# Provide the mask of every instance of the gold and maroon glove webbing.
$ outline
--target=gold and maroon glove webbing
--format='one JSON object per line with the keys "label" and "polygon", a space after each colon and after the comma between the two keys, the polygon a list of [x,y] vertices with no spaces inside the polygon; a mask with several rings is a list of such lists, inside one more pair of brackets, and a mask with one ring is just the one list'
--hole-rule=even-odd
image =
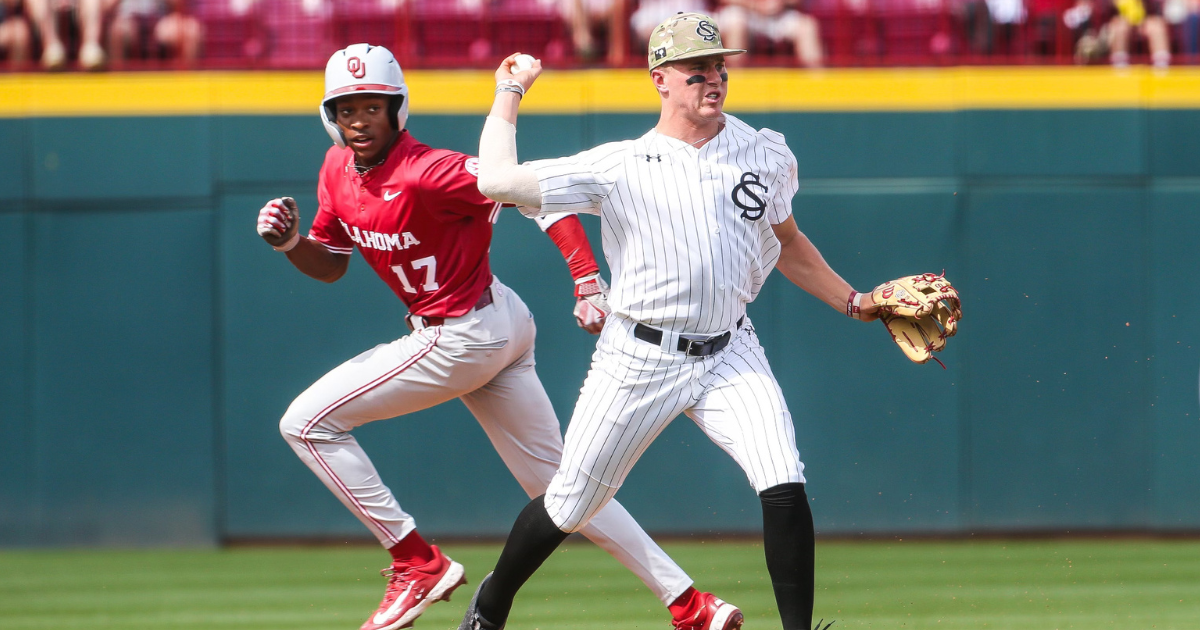
{"label": "gold and maroon glove webbing", "polygon": [[872,291],[872,299],[880,307],[878,313],[893,339],[909,359],[917,363],[924,363],[932,358],[945,367],[932,353],[942,351],[948,338],[955,335],[962,316],[960,296],[944,275],[926,273],[919,275],[904,277],[881,284]]}

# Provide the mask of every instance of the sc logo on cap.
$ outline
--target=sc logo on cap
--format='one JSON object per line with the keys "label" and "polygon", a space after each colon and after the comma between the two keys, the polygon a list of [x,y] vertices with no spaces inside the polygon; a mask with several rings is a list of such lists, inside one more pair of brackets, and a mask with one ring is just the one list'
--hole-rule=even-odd
{"label": "sc logo on cap", "polygon": [[715,28],[707,21],[702,20],[698,24],[696,31],[698,35],[702,37],[707,43],[715,40],[717,36]]}

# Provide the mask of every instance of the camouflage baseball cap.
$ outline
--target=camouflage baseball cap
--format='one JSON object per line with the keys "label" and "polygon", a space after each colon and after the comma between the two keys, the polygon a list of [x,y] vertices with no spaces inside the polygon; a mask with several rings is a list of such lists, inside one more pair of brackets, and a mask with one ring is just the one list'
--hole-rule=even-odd
{"label": "camouflage baseball cap", "polygon": [[653,69],[667,62],[713,55],[732,55],[744,53],[745,50],[724,48],[715,20],[708,16],[692,12],[687,13],[681,12],[666,20],[655,28],[649,39],[648,54],[649,69]]}

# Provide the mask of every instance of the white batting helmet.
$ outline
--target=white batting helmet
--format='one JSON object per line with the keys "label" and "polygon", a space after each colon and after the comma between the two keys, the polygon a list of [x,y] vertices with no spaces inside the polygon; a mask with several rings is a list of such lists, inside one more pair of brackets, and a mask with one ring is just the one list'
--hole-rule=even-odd
{"label": "white batting helmet", "polygon": [[336,122],[336,115],[332,101],[338,97],[348,94],[382,94],[392,96],[390,110],[394,111],[396,130],[404,129],[408,115],[408,90],[400,66],[390,51],[383,47],[363,43],[352,45],[333,54],[327,64],[325,72],[325,93],[320,109],[320,115],[327,131],[337,146],[342,147],[346,146],[344,137]]}

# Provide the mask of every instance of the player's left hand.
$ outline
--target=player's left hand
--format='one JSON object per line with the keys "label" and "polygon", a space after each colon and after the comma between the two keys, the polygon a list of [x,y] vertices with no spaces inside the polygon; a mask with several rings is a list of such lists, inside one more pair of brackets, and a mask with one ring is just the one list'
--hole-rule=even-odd
{"label": "player's left hand", "polygon": [[909,359],[918,363],[924,363],[932,358],[937,361],[931,353],[943,350],[948,338],[956,335],[958,323],[962,317],[961,300],[958,292],[943,275],[927,273],[919,275],[906,277],[884,283],[875,288],[871,295],[872,308],[884,323],[893,339]]}
{"label": "player's left hand", "polygon": [[596,273],[577,279],[575,293],[577,300],[574,312],[578,325],[591,334],[600,334],[607,317],[612,311],[607,301],[608,293],[608,284]]}

